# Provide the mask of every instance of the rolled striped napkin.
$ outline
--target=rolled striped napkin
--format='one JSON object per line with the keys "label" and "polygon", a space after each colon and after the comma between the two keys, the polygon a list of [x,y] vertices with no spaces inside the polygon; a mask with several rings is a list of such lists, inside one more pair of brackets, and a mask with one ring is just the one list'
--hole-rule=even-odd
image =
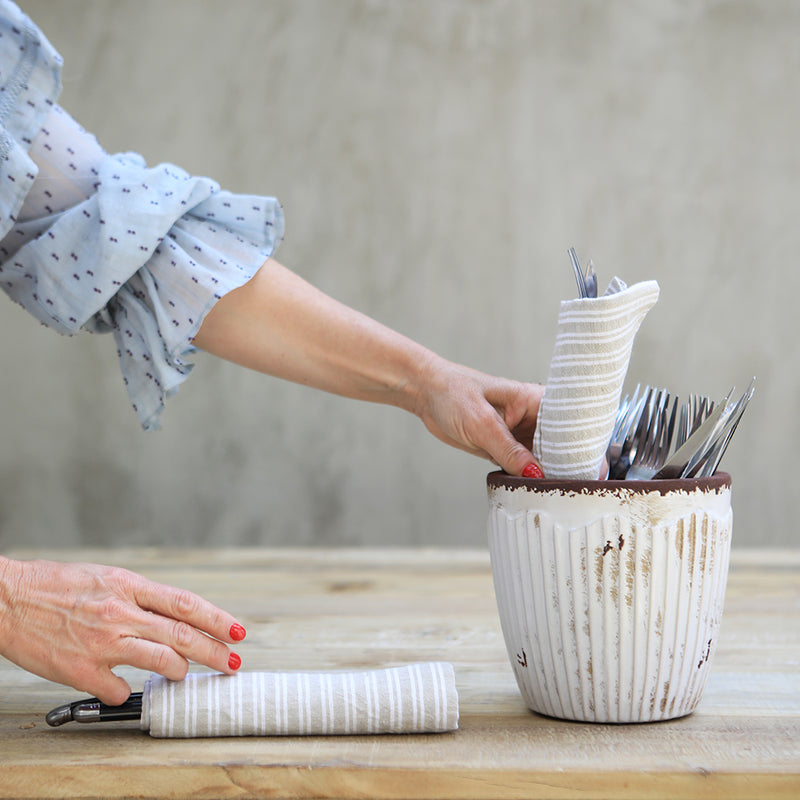
{"label": "rolled striped napkin", "polygon": [[190,674],[184,681],[174,682],[154,674],[146,683],[143,691],[141,728],[157,738],[227,737],[232,736],[333,735],[394,733],[429,733],[455,730],[458,726],[459,708],[453,667],[450,663],[428,662],[392,668],[349,672],[247,672],[230,676],[219,674]]}
{"label": "rolled striped napkin", "polygon": [[574,479],[598,479],[613,428],[635,336],[646,314],[659,298],[659,287],[656,281],[641,282],[629,287],[616,277],[602,297],[569,300],[561,303],[555,344],[549,374],[539,412],[532,450],[547,478]]}

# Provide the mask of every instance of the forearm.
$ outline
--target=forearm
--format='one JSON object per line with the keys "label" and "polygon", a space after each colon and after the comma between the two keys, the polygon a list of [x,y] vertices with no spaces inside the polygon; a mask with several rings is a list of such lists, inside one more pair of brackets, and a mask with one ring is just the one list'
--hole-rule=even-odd
{"label": "forearm", "polygon": [[351,398],[391,404],[419,414],[419,391],[428,381],[421,376],[433,369],[438,357],[431,351],[326,295],[274,260],[269,260],[250,282],[222,298],[206,317],[194,341],[201,349],[254,370]]}
{"label": "forearm", "polygon": [[195,338],[196,346],[231,361],[265,373],[352,398],[396,405],[417,415],[434,435],[448,444],[494,461],[513,474],[520,474],[533,460],[530,448],[543,387],[492,377],[449,361],[400,334],[330,298],[276,262],[268,261],[250,282],[224,296],[208,314]]}

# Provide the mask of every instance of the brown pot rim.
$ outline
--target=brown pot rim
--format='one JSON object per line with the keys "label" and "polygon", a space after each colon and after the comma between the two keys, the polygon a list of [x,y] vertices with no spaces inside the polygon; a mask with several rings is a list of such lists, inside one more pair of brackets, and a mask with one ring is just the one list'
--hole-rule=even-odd
{"label": "brown pot rim", "polygon": [[731,476],[725,472],[717,472],[712,477],[698,478],[651,480],[589,480],[534,478],[528,478],[513,476],[501,470],[490,472],[487,476],[487,488],[524,489],[535,493],[554,492],[577,494],[613,493],[622,490],[637,494],[646,494],[656,492],[663,495],[673,492],[687,492],[697,490],[718,492],[731,487]]}

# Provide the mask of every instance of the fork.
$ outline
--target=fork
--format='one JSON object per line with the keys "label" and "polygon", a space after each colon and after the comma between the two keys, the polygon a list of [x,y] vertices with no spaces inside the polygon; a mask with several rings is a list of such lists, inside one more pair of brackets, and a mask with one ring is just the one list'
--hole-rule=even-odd
{"label": "fork", "polygon": [[[667,465],[714,410],[714,403],[706,396],[691,394],[682,405],[676,395],[669,411],[669,394],[663,389],[656,390],[646,386],[645,392],[639,402],[636,421],[624,442],[619,443],[621,423],[630,412],[631,402],[626,398],[621,405],[608,454],[610,468],[609,477],[613,479],[648,480]],[[704,430],[706,436],[710,435],[712,428],[709,424]],[[694,447],[703,442],[694,440]],[[694,452],[689,450],[686,460]],[[674,471],[670,465],[670,473]]]}
{"label": "fork", "polygon": [[638,383],[632,396],[627,394],[620,404],[607,451],[607,459],[609,466],[609,478],[614,479],[623,478],[629,464],[630,451],[638,428],[640,419],[650,392],[650,386],[646,387],[639,398],[640,386]]}
{"label": "fork", "polygon": [[673,398],[670,412],[670,394],[663,388],[652,395],[649,403],[645,429],[640,440],[641,446],[635,451],[625,478],[632,480],[642,480],[652,476],[666,459],[671,449],[678,406],[677,398]]}

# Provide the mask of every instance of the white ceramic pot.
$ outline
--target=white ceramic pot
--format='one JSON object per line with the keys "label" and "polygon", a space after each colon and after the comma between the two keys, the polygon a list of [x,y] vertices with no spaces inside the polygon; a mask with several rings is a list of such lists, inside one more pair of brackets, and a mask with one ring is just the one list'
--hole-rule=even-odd
{"label": "white ceramic pot", "polygon": [[522,694],[529,708],[541,714],[571,720],[620,723],[665,720],[692,713],[702,698],[719,630],[728,570],[732,524],[729,475],[722,473],[706,479],[651,481],[567,481],[524,479],[493,471],[487,478],[490,506],[488,533],[496,598],[509,658]]}

